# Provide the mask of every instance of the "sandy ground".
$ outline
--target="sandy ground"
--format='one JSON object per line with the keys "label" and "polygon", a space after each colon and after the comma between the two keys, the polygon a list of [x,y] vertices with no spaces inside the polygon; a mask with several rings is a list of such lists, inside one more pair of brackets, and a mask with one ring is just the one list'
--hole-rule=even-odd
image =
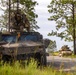
{"label": "sandy ground", "polygon": [[76,58],[67,58],[56,56],[49,56],[48,55],[47,60],[48,65],[59,70],[63,69],[65,71],[76,71]]}

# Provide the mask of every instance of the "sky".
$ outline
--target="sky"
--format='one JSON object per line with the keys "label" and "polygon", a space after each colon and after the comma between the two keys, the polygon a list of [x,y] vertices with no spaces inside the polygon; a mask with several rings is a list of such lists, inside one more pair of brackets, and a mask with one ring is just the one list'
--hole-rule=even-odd
{"label": "sky", "polygon": [[[66,41],[60,39],[60,38],[53,36],[47,36],[47,34],[53,30],[55,30],[56,23],[53,21],[48,21],[48,17],[49,18],[51,14],[48,13],[48,8],[46,7],[50,4],[51,0],[34,0],[36,1],[40,4],[38,5],[36,5],[35,10],[36,14],[38,14],[38,18],[36,19],[37,21],[37,25],[41,28],[36,31],[40,32],[43,36],[43,38],[49,38],[51,40],[55,40],[57,45],[57,50],[58,50],[64,45],[68,45],[72,50],[72,47],[73,43],[71,42],[72,43],[68,42],[64,42]],[[0,11],[0,15],[4,12]]]}
{"label": "sky", "polygon": [[47,34],[53,30],[55,30],[56,23],[53,21],[48,21],[48,17],[49,18],[51,14],[48,13],[48,8],[46,7],[50,4],[51,0],[34,0],[36,1],[40,4],[35,7],[35,8],[37,15],[38,13],[37,24],[37,25],[41,28],[37,30],[42,34],[44,38],[48,38],[52,40],[55,40],[57,45],[57,50],[59,50],[63,45],[67,45],[72,49],[73,49],[72,45],[73,47],[73,43],[71,42],[65,42],[65,41],[60,39],[59,37],[51,36],[47,36]]}

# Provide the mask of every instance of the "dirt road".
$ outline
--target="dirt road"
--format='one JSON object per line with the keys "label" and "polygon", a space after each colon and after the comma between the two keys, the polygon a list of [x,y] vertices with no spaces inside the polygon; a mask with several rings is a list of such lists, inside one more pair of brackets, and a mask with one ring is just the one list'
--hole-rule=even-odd
{"label": "dirt road", "polygon": [[48,56],[47,59],[48,66],[49,65],[55,68],[60,70],[62,67],[64,71],[71,71],[69,70],[74,71],[76,71],[76,58],[67,58],[56,56]]}

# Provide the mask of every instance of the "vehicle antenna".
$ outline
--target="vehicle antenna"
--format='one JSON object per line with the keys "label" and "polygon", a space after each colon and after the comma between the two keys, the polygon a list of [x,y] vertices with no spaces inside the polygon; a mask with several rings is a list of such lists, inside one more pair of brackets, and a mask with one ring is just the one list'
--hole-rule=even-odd
{"label": "vehicle antenna", "polygon": [[9,26],[8,30],[10,33],[10,16],[11,4],[11,0],[9,0],[9,22],[8,20]]}

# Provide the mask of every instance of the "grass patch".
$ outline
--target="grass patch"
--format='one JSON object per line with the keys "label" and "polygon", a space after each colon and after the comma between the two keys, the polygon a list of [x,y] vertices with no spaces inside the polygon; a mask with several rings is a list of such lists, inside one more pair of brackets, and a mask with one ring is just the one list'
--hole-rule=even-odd
{"label": "grass patch", "polygon": [[67,54],[67,56],[63,56],[63,57],[70,58],[76,58],[76,55],[73,54],[68,56]]}
{"label": "grass patch", "polygon": [[59,54],[59,52],[53,52],[52,55],[54,56],[58,56]]}
{"label": "grass patch", "polygon": [[27,66],[27,62],[26,61],[24,65],[23,65],[19,62],[18,61],[14,63],[11,65],[6,63],[4,64],[0,63],[0,75],[74,75],[74,73],[68,72],[63,72],[62,70],[60,71],[57,70],[49,67],[39,67],[37,66],[37,62],[33,60],[32,59],[28,65]]}

